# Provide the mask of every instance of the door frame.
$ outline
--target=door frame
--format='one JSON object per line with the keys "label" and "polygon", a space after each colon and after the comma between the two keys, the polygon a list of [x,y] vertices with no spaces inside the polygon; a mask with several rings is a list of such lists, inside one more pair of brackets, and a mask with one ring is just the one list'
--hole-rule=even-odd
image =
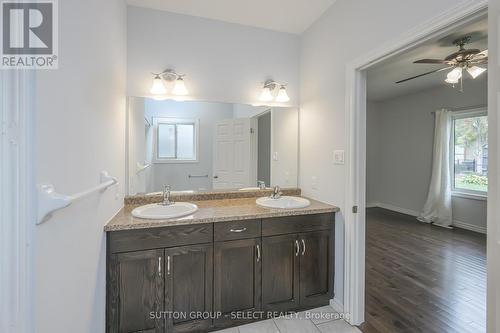
{"label": "door frame", "polygon": [[[346,167],[347,175],[345,191],[346,204],[345,221],[345,245],[344,290],[344,312],[349,323],[353,325],[359,325],[364,322],[365,302],[365,234],[366,160],[366,70],[371,67],[391,57],[409,50],[429,40],[448,33],[460,26],[487,14],[487,0],[479,0],[462,3],[410,30],[393,40],[353,61],[346,66],[346,113],[345,128],[348,141],[346,155]],[[354,213],[350,208],[358,206],[358,213]]]}
{"label": "door frame", "polygon": [[36,99],[36,75],[34,70],[4,70],[0,71],[0,172],[0,207],[0,270],[0,315],[0,331],[6,331],[16,333],[23,333],[34,332],[34,250],[36,211],[35,170],[36,165],[35,161]]}

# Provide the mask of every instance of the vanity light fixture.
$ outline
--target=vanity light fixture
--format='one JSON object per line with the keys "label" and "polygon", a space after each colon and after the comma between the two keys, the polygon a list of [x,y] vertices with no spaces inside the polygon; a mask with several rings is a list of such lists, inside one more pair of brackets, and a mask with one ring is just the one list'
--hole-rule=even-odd
{"label": "vanity light fixture", "polygon": [[[286,86],[285,84],[281,84],[277,82],[272,80],[269,80],[264,83],[264,86],[260,95],[259,100],[263,102],[269,102],[274,100],[281,103],[288,102],[290,99],[286,91]],[[279,90],[277,95],[275,99],[273,92],[277,89],[275,88],[279,87]]]}
{"label": "vanity light fixture", "polygon": [[185,84],[184,77],[185,75],[178,74],[174,70],[168,69],[160,73],[153,73],[153,83],[151,88],[150,93],[154,95],[164,95],[168,92],[164,84],[164,80],[171,82],[175,81],[174,86],[172,90],[172,94],[178,96],[184,96],[188,94],[188,91]]}
{"label": "vanity light fixture", "polygon": [[159,74],[155,74],[153,80],[152,86],[150,90],[150,93],[154,95],[161,95],[166,94],[167,91],[163,82],[163,80]]}
{"label": "vanity light fixture", "polygon": [[172,94],[175,95],[180,96],[184,96],[188,94],[188,91],[185,85],[185,83],[183,79],[183,76],[179,76],[175,82],[174,89],[173,87]]}
{"label": "vanity light fixture", "polygon": [[277,102],[288,102],[290,99],[286,91],[286,87],[283,85],[282,85],[279,90],[276,99]]}

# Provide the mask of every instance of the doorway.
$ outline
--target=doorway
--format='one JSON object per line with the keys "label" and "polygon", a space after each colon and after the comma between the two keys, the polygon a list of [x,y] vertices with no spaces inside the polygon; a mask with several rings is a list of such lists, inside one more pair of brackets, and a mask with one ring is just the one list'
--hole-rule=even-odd
{"label": "doorway", "polygon": [[466,4],[459,8],[451,10],[437,20],[418,27],[400,38],[349,64],[347,68],[346,106],[347,112],[346,129],[349,151],[346,157],[347,175],[345,193],[346,207],[353,207],[352,212],[345,214],[345,258],[344,295],[344,310],[351,324],[358,325],[365,321],[365,252],[366,216],[365,212],[366,206],[366,115],[366,71],[371,67],[391,57],[412,49],[428,41],[448,34],[460,27],[476,20],[487,13],[487,3],[477,3],[475,4]]}

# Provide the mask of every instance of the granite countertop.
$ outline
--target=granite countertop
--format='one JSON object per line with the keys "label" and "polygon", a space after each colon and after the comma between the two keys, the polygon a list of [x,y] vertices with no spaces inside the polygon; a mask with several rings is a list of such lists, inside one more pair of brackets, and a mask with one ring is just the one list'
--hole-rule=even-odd
{"label": "granite countertop", "polygon": [[288,216],[338,212],[340,208],[310,199],[311,205],[307,207],[298,209],[271,209],[258,206],[255,202],[256,198],[238,198],[236,199],[210,200],[190,201],[200,207],[194,214],[178,218],[157,220],[136,218],[131,213],[133,209],[140,205],[127,205],[114,216],[111,221],[106,224],[104,228],[105,232],[114,231],[140,229],[191,224],[211,223],[229,221]]}

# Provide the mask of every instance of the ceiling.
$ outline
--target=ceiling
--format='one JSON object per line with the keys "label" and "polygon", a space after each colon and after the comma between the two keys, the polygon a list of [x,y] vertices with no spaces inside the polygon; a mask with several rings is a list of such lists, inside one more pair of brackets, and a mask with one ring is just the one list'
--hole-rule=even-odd
{"label": "ceiling", "polygon": [[[444,71],[432,74],[402,83],[397,84],[394,82],[443,67],[442,65],[412,64],[416,60],[426,58],[444,59],[448,55],[458,50],[458,48],[452,44],[453,40],[468,35],[472,36],[472,43],[467,45],[466,48],[476,48],[482,50],[487,49],[487,31],[488,27],[487,20],[483,19],[458,30],[451,34],[428,42],[412,50],[390,58],[368,69],[367,74],[367,96],[369,100],[377,101],[381,101],[399,96],[410,94],[438,86],[450,85],[445,83],[444,80],[448,71]],[[486,73],[473,81],[466,73],[464,81],[464,88],[468,85],[472,84],[476,81],[486,79]]]}
{"label": "ceiling", "polygon": [[129,5],[167,11],[182,14],[207,18],[227,22],[262,28],[283,32],[298,34],[302,33],[326,11],[336,0],[209,0],[126,0]]}

